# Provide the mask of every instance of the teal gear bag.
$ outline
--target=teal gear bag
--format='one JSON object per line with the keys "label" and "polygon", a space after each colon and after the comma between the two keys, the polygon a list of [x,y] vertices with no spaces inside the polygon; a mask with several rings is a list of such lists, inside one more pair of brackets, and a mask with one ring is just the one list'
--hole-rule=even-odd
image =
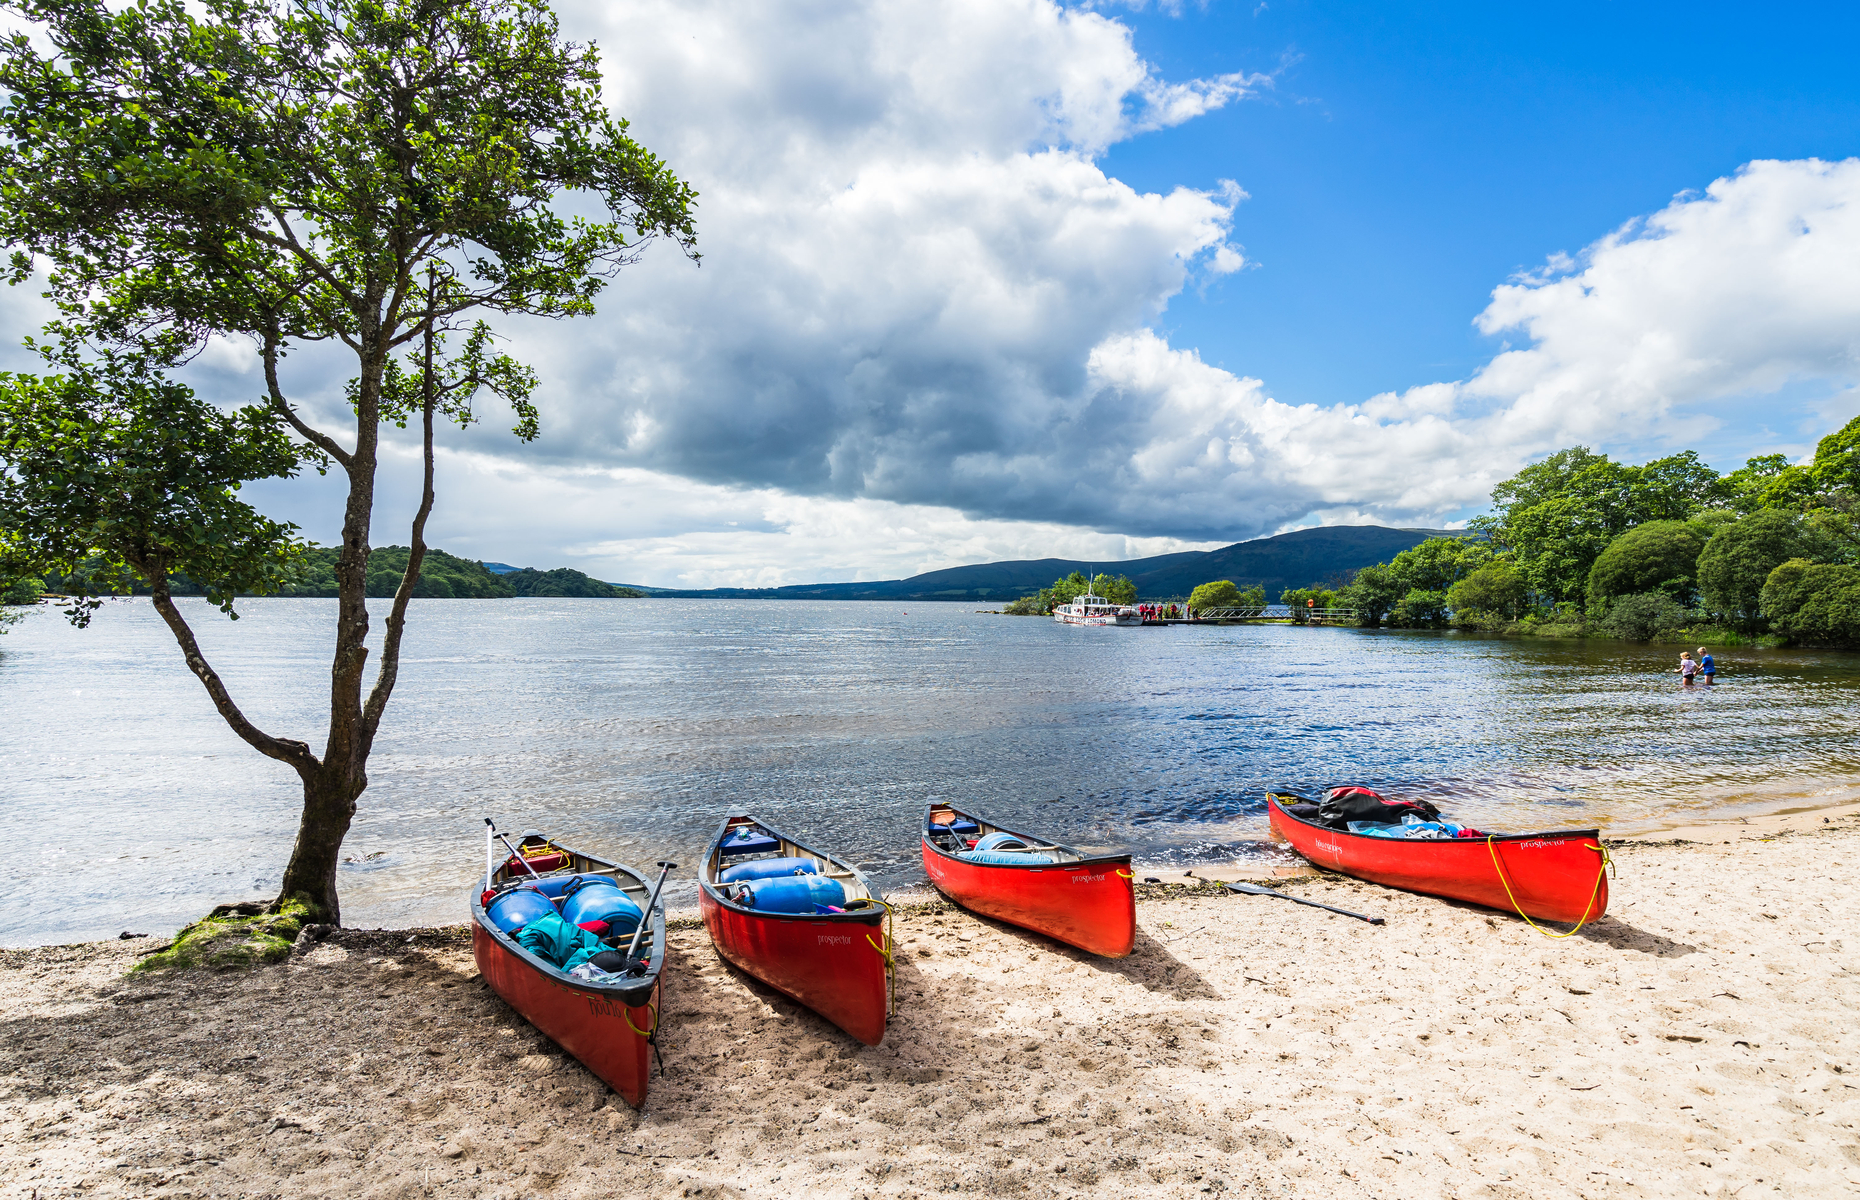
{"label": "teal gear bag", "polygon": [[558,914],[551,912],[528,923],[514,935],[519,945],[560,969],[571,970],[606,948],[594,934],[567,923]]}

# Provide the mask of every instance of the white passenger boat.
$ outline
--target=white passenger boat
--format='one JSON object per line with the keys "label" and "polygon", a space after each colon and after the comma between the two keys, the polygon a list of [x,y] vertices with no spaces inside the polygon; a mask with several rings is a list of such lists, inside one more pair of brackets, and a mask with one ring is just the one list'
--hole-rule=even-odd
{"label": "white passenger boat", "polygon": [[1076,625],[1107,626],[1141,626],[1141,616],[1134,606],[1120,605],[1087,592],[1067,604],[1055,607],[1053,614],[1057,622]]}

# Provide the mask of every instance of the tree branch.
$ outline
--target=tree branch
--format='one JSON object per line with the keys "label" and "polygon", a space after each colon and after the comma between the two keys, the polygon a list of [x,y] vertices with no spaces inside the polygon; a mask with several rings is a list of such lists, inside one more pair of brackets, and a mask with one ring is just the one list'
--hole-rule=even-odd
{"label": "tree branch", "polygon": [[150,584],[154,605],[179,643],[188,667],[201,681],[219,713],[236,734],[261,753],[290,765],[306,778],[320,767],[320,763],[305,742],[271,737],[252,724],[235,703],[220,678],[204,657],[190,628],[173,602],[165,571],[131,559],[132,564]]}
{"label": "tree branch", "polygon": [[360,737],[361,745],[369,748],[397,680],[399,653],[405,627],[406,612],[418,582],[426,548],[424,530],[435,501],[434,421],[437,399],[431,305],[434,269],[428,268],[428,311],[423,322],[428,330],[423,349],[422,389],[423,451],[423,494],[411,527],[408,563],[396,592],[386,625],[377,679],[364,708]]}
{"label": "tree branch", "polygon": [[310,426],[299,417],[282,392],[277,376],[277,348],[280,338],[276,329],[266,331],[262,355],[266,384],[271,404],[299,434],[331,456],[347,470],[352,465],[352,455],[330,436]]}

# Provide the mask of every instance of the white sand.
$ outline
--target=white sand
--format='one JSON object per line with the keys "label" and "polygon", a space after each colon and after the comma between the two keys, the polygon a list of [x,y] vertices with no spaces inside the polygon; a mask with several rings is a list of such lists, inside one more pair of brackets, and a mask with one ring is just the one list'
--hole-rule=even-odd
{"label": "white sand", "polygon": [[1573,939],[1543,939],[1515,918],[1327,877],[1290,883],[1296,893],[1389,918],[1380,929],[1279,900],[1156,888],[1140,903],[1138,952],[1108,963],[939,907],[900,915],[901,1009],[883,1046],[869,1050],[718,963],[700,927],[674,934],[662,1078],[640,1116],[516,1018],[477,981],[462,932],[347,934],[287,964],[248,973],[123,979],[140,942],[0,952],[0,1196],[490,1197],[1067,1195],[1173,1197],[1829,1196],[1860,1191],[1860,1057],[1854,1053],[1860,933],[1848,883],[1860,854],[1860,820],[1812,815],[1689,831],[1711,843],[1624,845],[1611,916]]}

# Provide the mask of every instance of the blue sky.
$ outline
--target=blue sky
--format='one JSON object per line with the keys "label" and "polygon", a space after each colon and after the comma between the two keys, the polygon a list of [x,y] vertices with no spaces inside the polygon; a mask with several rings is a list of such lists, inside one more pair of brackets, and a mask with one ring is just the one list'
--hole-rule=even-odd
{"label": "blue sky", "polygon": [[[1209,4],[1083,6],[1032,0],[557,0],[565,36],[602,45],[604,97],[640,140],[699,188],[700,267],[655,246],[602,296],[594,319],[506,324],[511,351],[539,368],[543,437],[518,445],[497,413],[443,444],[430,542],[457,554],[665,586],[752,586],[897,577],[963,563],[1052,556],[1106,561],[1205,547],[1315,524],[1452,525],[1480,511],[1493,486],[1541,455],[1580,442],[1634,462],[1690,446],[1724,469],[1755,453],[1800,453],[1860,411],[1860,97],[1851,60],[1860,24],[1850,9],[1608,6]],[[255,486],[267,510],[330,542],[341,518],[335,479]],[[314,349],[291,356],[285,386],[308,414],[340,428],[345,364]],[[413,446],[389,432],[374,542],[404,542],[418,477]],[[212,345],[191,378],[221,401],[248,400],[260,387],[251,346]],[[7,316],[22,330],[37,322],[17,293]]]}
{"label": "blue sky", "polygon": [[[1272,93],[1118,145],[1102,159],[1107,172],[1147,190],[1236,178],[1252,196],[1236,212],[1234,234],[1258,269],[1174,300],[1161,324],[1173,342],[1197,346],[1210,362],[1267,379],[1282,400],[1328,404],[1472,373],[1496,348],[1470,324],[1496,284],[1560,251],[1573,253],[1623,222],[1758,159],[1846,158],[1860,152],[1860,9],[1846,5],[1609,4],[1509,5],[1449,3],[1403,6],[1275,0],[1122,14],[1143,54],[1172,78],[1242,70],[1274,73]],[[1746,410],[1712,441],[1738,462],[1744,441],[1774,440],[1757,414]]]}

